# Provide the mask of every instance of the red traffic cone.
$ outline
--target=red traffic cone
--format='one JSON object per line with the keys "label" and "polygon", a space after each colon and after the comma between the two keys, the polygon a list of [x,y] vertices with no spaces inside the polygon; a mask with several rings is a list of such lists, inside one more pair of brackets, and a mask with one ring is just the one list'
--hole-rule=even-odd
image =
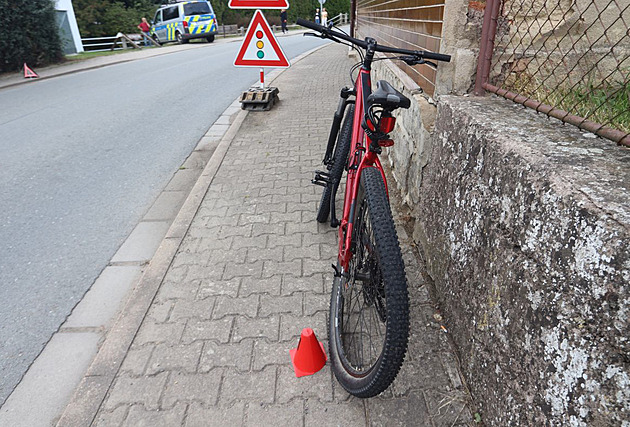
{"label": "red traffic cone", "polygon": [[39,77],[35,72],[28,67],[26,63],[25,62],[23,67],[24,69],[24,78],[35,78]]}
{"label": "red traffic cone", "polygon": [[327,360],[323,345],[317,339],[311,328],[304,328],[301,333],[300,340],[296,349],[290,349],[290,357],[295,371],[296,377],[300,377],[314,374],[323,368]]}

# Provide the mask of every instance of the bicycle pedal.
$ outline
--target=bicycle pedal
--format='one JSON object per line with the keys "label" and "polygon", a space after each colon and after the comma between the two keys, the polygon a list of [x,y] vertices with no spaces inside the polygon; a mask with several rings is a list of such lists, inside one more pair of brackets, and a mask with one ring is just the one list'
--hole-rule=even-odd
{"label": "bicycle pedal", "polygon": [[315,171],[315,175],[311,182],[316,185],[323,186],[325,187],[330,185],[330,176],[328,173],[320,171]]}

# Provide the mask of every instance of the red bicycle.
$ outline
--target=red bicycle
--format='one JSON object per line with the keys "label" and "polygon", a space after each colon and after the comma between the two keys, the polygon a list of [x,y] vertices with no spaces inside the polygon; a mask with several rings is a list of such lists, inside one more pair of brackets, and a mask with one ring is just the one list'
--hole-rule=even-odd
{"label": "red bicycle", "polygon": [[[399,59],[410,65],[425,64],[438,67],[426,59],[449,61],[451,56],[422,51],[415,51],[379,45],[371,38],[360,40],[338,31],[298,18],[298,24],[318,32],[306,34],[353,46],[361,56],[359,73],[351,88],[343,88],[330,133],[323,162],[328,171],[316,171],[313,183],[324,187],[317,215],[318,222],[326,222],[330,213],[330,225],[339,228],[339,246],[330,306],[329,329],[329,351],[333,370],[338,381],[350,394],[360,397],[372,397],[387,389],[400,370],[407,348],[409,328],[409,306],[405,268],[390,208],[385,174],[378,156],[384,147],[392,146],[393,142],[389,135],[396,125],[392,112],[398,108],[409,108],[411,101],[384,80],[379,81],[372,93],[371,66],[376,52],[394,53],[401,56],[388,59]],[[342,218],[338,220],[335,213],[335,197],[345,169],[347,173]]]}

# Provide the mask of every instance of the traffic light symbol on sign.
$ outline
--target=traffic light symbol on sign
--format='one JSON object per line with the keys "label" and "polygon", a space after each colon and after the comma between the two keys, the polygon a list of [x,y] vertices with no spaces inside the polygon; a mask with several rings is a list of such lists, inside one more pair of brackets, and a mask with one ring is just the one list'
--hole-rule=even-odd
{"label": "traffic light symbol on sign", "polygon": [[235,66],[240,66],[247,67],[251,66],[256,67],[289,67],[290,65],[287,59],[264,16],[260,10],[256,10],[249,26],[241,47],[234,63]]}
{"label": "traffic light symbol on sign", "polygon": [[256,42],[256,46],[259,50],[257,52],[257,56],[260,60],[264,58],[264,51],[262,50],[264,46],[264,42],[262,40],[263,36],[263,32],[261,30],[257,30],[256,33],[256,38],[259,40]]}

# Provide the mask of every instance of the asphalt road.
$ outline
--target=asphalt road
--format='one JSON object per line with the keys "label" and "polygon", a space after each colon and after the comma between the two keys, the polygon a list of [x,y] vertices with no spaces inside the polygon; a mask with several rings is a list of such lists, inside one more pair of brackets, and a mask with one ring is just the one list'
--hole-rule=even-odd
{"label": "asphalt road", "polygon": [[[91,285],[208,128],[237,96],[259,78],[258,68],[235,68],[231,66],[241,43],[225,43],[164,55],[36,82],[0,91],[0,302],[0,405],[5,401],[30,365]],[[296,35],[279,39],[284,51],[290,59],[325,42]]]}

